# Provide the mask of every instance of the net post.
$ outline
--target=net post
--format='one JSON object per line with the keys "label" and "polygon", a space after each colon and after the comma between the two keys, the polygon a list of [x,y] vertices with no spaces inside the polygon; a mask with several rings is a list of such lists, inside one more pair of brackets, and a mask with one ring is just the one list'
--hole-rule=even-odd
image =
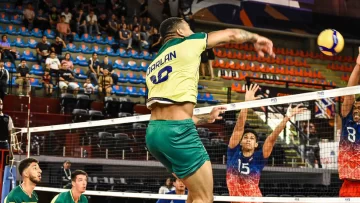
{"label": "net post", "polygon": [[27,144],[28,142],[27,147],[27,158],[31,157],[30,156],[30,145],[31,141],[30,124],[30,115],[31,99],[31,95],[30,97],[31,89],[31,85],[29,85],[29,90],[27,91],[28,93],[28,107],[27,124]]}
{"label": "net post", "polygon": [[67,147],[63,146],[63,157],[67,156],[66,155],[66,148]]}
{"label": "net post", "polygon": [[122,160],[126,159],[125,158],[125,150],[123,148],[122,153]]}
{"label": "net post", "polygon": [[105,159],[108,159],[108,149],[106,149],[105,154]]}

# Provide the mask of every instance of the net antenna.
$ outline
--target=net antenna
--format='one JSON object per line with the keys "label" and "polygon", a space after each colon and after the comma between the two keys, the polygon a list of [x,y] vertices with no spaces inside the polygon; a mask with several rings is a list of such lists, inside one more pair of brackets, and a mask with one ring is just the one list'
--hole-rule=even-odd
{"label": "net antenna", "polygon": [[30,156],[30,142],[31,144],[30,140],[31,138],[30,129],[30,113],[31,107],[30,109],[31,105],[30,107],[31,101],[31,85],[29,85],[27,93],[28,99],[28,107],[27,124],[27,158],[31,157]]}
{"label": "net antenna", "polygon": [[9,155],[10,173],[13,178],[13,176],[12,169],[16,161],[15,162],[14,150],[18,151],[16,152],[21,152],[21,141],[19,144],[18,137],[17,139],[18,134],[22,133],[21,128],[14,128],[15,132],[13,132],[11,133],[10,150],[9,149],[10,157]]}

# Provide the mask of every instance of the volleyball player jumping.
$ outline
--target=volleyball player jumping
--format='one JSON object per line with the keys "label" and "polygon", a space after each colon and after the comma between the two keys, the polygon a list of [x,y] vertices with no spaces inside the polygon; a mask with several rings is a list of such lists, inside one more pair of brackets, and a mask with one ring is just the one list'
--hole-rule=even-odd
{"label": "volleyball player jumping", "polygon": [[[348,95],[344,96],[344,100],[342,104],[341,112],[342,120],[342,127],[339,146],[338,165],[339,178],[344,181],[339,193],[340,197],[360,197],[360,103],[359,99],[355,101],[355,95]],[[347,87],[359,85],[360,69],[360,46],[359,48],[359,54],[356,61],[356,64],[350,76]]]}
{"label": "volleyball player jumping", "polygon": [[[244,129],[248,109],[242,109],[240,113],[236,124],[229,142],[227,154],[227,174],[226,176],[227,184],[230,196],[244,196],[261,197],[262,194],[258,186],[260,178],[260,174],[267,162],[267,159],[271,154],[274,145],[280,133],[286,127],[286,123],[295,115],[303,112],[307,108],[301,108],[301,103],[292,109],[290,105],[285,116],[279,125],[275,129],[266,139],[262,148],[256,149],[258,146],[258,137],[256,131],[252,129]],[[246,87],[245,101],[250,101],[258,99],[258,98],[254,96],[259,87],[260,86],[251,84],[250,87]]]}
{"label": "volleyball player jumping", "polygon": [[216,119],[222,118],[218,115],[226,110],[222,107],[215,107],[208,116],[197,117],[193,116],[194,107],[197,102],[200,58],[201,53],[207,48],[211,48],[221,44],[230,43],[243,43],[248,42],[253,43],[256,50],[261,57],[267,52],[270,56],[274,56],[272,42],[267,38],[239,29],[228,29],[207,34],[203,33],[193,33],[189,26],[183,19],[174,17],[164,20],[160,26],[160,33],[164,43],[160,49],[156,57],[147,70],[146,83],[149,91],[148,94],[147,106],[151,111],[151,116],[148,128],[146,134],[146,141],[147,147],[151,154],[165,166],[169,171],[182,180],[188,189],[188,203],[193,202],[199,202],[210,203],[213,199],[213,184],[212,169],[209,157],[199,138],[195,124],[213,123]]}

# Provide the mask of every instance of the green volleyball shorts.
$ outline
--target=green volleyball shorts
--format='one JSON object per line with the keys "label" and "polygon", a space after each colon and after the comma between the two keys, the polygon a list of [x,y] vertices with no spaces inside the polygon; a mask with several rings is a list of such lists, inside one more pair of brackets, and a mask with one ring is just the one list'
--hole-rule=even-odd
{"label": "green volleyball shorts", "polygon": [[196,172],[204,163],[210,159],[200,139],[194,123],[192,119],[188,119],[184,120],[150,120],[146,133],[146,145],[151,154],[165,166],[170,173],[175,173],[178,178],[182,179]]}

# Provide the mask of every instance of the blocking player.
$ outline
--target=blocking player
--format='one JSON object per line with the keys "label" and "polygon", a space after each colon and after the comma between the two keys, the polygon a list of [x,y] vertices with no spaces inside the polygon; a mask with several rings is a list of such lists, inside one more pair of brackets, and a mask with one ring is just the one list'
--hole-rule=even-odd
{"label": "blocking player", "polygon": [[[258,149],[258,137],[256,131],[252,129],[246,129],[244,128],[246,121],[248,109],[242,109],[240,113],[232,135],[229,142],[227,154],[227,177],[226,175],[227,184],[230,196],[244,196],[261,197],[262,194],[258,186],[261,172],[266,164],[269,156],[270,156],[278,136],[285,127],[290,118],[295,115],[303,112],[306,108],[301,108],[301,103],[292,109],[290,105],[284,118],[271,134],[266,139],[262,147]],[[246,87],[245,101],[251,101],[259,98],[254,96],[259,87],[260,86],[251,84],[250,87]]]}
{"label": "blocking player", "polygon": [[[338,166],[339,178],[344,181],[339,193],[340,197],[360,197],[360,124],[360,104],[359,99],[355,102],[355,95],[348,95],[343,97],[344,101],[343,101],[341,109],[342,123],[342,127],[339,145]],[[357,58],[356,64],[350,76],[347,87],[358,85],[359,81],[360,73],[360,46],[359,49],[359,54]]]}
{"label": "blocking player", "polygon": [[189,193],[187,202],[203,202],[210,203],[213,199],[213,181],[211,163],[208,155],[201,142],[196,129],[195,124],[213,123],[217,119],[221,119],[219,114],[224,112],[225,108],[215,106],[209,115],[197,117],[193,116],[194,107],[197,102],[200,56],[203,51],[207,48],[211,48],[221,44],[230,43],[253,43],[256,51],[262,56],[266,53],[274,57],[272,42],[267,38],[239,29],[229,29],[208,33],[193,33],[188,24],[181,18],[172,17],[163,21],[160,26],[160,33],[164,43],[160,49],[156,57],[147,70],[146,83],[149,91],[148,94],[147,106],[151,111],[151,116],[149,125],[147,129],[146,140],[147,147],[151,154],[165,166],[176,177],[182,180],[187,188]]}
{"label": "blocking player", "polygon": [[34,190],[36,184],[40,183],[42,170],[40,168],[38,164],[39,163],[37,159],[31,158],[27,158],[23,160],[20,163],[18,168],[19,172],[23,179],[23,183],[11,190],[11,191],[7,196],[4,201],[6,203],[21,203],[26,202],[37,203],[38,201],[38,196]]}
{"label": "blocking player", "polygon": [[52,199],[51,203],[88,203],[88,200],[85,195],[82,194],[86,191],[87,182],[87,178],[88,176],[86,172],[81,170],[75,170],[71,175],[72,186],[71,190],[67,191],[68,192],[63,192],[57,195]]}

